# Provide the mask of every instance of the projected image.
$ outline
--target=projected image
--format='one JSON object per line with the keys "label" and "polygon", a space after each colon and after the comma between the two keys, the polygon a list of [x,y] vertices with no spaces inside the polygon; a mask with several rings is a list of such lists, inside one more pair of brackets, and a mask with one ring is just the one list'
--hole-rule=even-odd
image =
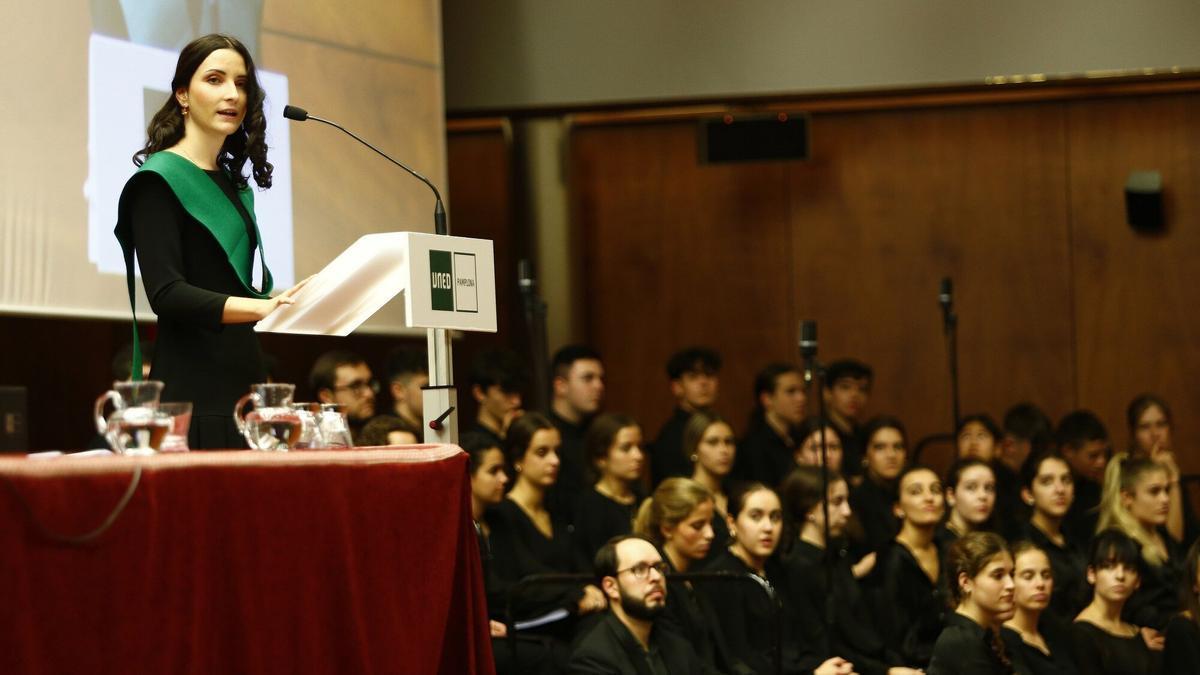
{"label": "projected image", "polygon": [[[131,162],[132,153],[143,145],[149,120],[171,94],[169,88],[179,50],[195,37],[217,31],[239,37],[254,53],[260,40],[262,0],[120,0],[93,0],[93,29],[88,48],[88,177],[83,190],[88,202],[88,258],[100,272],[124,275],[125,267],[121,250],[112,232],[122,187],[136,168]],[[277,287],[286,288],[294,283],[291,156],[289,128],[279,117],[288,99],[288,77],[258,68],[258,77],[265,95],[264,112],[269,121],[266,137],[274,170],[272,189],[255,192],[255,209],[269,265]]]}

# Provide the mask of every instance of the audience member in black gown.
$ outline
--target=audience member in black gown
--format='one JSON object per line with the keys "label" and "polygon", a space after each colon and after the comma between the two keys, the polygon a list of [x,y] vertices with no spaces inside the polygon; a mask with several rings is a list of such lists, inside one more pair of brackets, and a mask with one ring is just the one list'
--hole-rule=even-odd
{"label": "audience member in black gown", "polygon": [[1141,549],[1143,565],[1138,589],[1130,598],[1124,609],[1126,620],[1140,626],[1147,626],[1159,631],[1164,630],[1167,622],[1179,609],[1179,583],[1182,572],[1182,560],[1178,545],[1165,529],[1170,507],[1170,492],[1172,487],[1167,469],[1160,464],[1144,457],[1132,458],[1123,453],[1113,458],[1107,467],[1099,517],[1099,529],[1117,529],[1138,543]]}
{"label": "audience member in black gown", "polygon": [[1163,675],[1190,675],[1196,672],[1197,667],[1200,663],[1200,541],[1191,546],[1186,557],[1180,591],[1181,604],[1183,611],[1170,619],[1165,630],[1165,650],[1163,656]]}
{"label": "audience member in black gown", "polygon": [[[815,416],[808,416],[798,426],[795,434],[799,442],[795,449],[794,456],[795,464],[799,466],[810,466],[814,467],[822,465],[822,431],[819,418]],[[841,473],[843,469],[844,452],[841,438],[831,424],[824,427],[824,451],[832,471]]]}
{"label": "audience member in black gown", "polygon": [[992,530],[992,518],[995,506],[995,476],[990,464],[975,458],[958,459],[949,469],[944,484],[948,512],[946,521],[937,533],[942,546],[946,551],[955,540],[973,531]]}
{"label": "audience member in black gown", "polygon": [[722,551],[714,563],[713,570],[740,576],[745,580],[738,582],[708,583],[702,587],[712,600],[731,651],[757,673],[774,673],[777,654],[784,673],[854,673],[853,664],[840,657],[830,657],[828,651],[803,637],[798,620],[806,608],[790,605],[792,594],[785,588],[786,574],[774,557],[784,532],[782,503],[779,496],[772,488],[760,483],[742,483],[734,492],[730,500],[729,527],[734,536],[730,547]]}
{"label": "audience member in black gown", "polygon": [[[830,472],[827,499],[821,469],[812,467],[798,467],[784,482],[782,489],[787,501],[790,519],[799,530],[784,561],[787,581],[784,588],[790,597],[784,602],[791,606],[798,617],[803,640],[826,653],[836,654],[853,663],[855,671],[863,675],[914,675],[920,672],[903,666],[902,657],[887,648],[877,628],[873,608],[852,571],[847,551],[839,544],[851,516],[848,485],[839,473]],[[833,625],[827,627],[824,618],[831,609],[833,613]],[[831,541],[834,551],[826,544]]]}
{"label": "audience member in black gown", "polygon": [[[495,575],[510,586],[530,574],[582,572],[587,566],[580,559],[568,525],[560,515],[548,509],[545,498],[547,490],[554,484],[559,472],[560,435],[548,419],[537,413],[527,413],[513,422],[508,431],[505,448],[506,459],[516,477],[514,485],[504,500],[488,513]],[[560,607],[575,615],[599,612],[605,605],[604,596],[595,585],[527,587],[511,602],[516,619],[534,618]]]}
{"label": "audience member in black gown", "polygon": [[1125,605],[1138,586],[1143,562],[1138,543],[1118,530],[1104,530],[1093,538],[1089,551],[1088,581],[1094,588],[1092,601],[1078,616],[1072,628],[1076,664],[1079,672],[1089,675],[1123,675],[1160,672],[1163,644],[1161,635],[1123,619]]}
{"label": "audience member in black gown", "polygon": [[642,437],[640,428],[633,418],[623,414],[603,413],[592,421],[586,436],[586,455],[595,479],[594,485],[580,496],[574,521],[576,540],[585,559],[593,559],[600,547],[617,535],[630,534],[637,509],[641,477],[643,473],[645,458],[641,448]]}
{"label": "audience member in black gown", "polygon": [[708,555],[699,563],[701,568],[727,546],[730,538],[725,516],[728,502],[726,486],[729,481],[729,475],[736,460],[736,447],[733,429],[725,420],[711,412],[697,412],[690,417],[681,441],[682,454],[686,453],[686,459],[691,469],[690,478],[707,488],[712,495],[714,504],[712,525],[714,537]]}
{"label": "audience member in black gown", "polygon": [[1088,410],[1076,410],[1063,417],[1055,431],[1055,440],[1060,451],[1070,464],[1074,476],[1075,496],[1064,525],[1067,536],[1073,538],[1079,546],[1085,546],[1096,532],[1102,484],[1111,449],[1107,431],[1096,415]]}
{"label": "audience member in black gown", "polygon": [[1086,581],[1086,552],[1062,531],[1063,522],[1073,500],[1074,492],[1073,476],[1066,460],[1056,451],[1049,448],[1029,457],[1021,472],[1022,496],[1033,512],[1020,535],[1047,555],[1053,572],[1054,590],[1048,612],[1060,620],[1071,621],[1090,600],[1091,592]]}
{"label": "audience member in black gown", "polygon": [[955,433],[958,459],[975,458],[988,463],[992,467],[995,478],[995,507],[993,513],[992,529],[1006,538],[1014,537],[1028,517],[1028,510],[1020,499],[1020,488],[1017,474],[1009,470],[1009,466],[999,461],[1002,437],[1000,428],[988,414],[976,413],[964,417],[960,420]]}
{"label": "audience member in black gown", "polygon": [[995,533],[978,531],[965,534],[953,543],[947,553],[947,568],[951,595],[955,603],[955,611],[948,617],[946,626],[936,643],[930,664],[926,672],[930,675],[986,675],[1008,673],[1027,673],[1018,653],[1010,652],[1000,635],[1001,624],[1014,614],[1013,562],[1004,539]]}
{"label": "audience member in black gown", "polygon": [[935,472],[926,467],[914,466],[905,470],[898,479],[898,499],[895,512],[901,523],[901,529],[892,545],[883,552],[876,570],[880,585],[878,612],[885,640],[892,651],[900,654],[906,665],[920,668],[928,665],[934,644],[942,630],[946,609],[945,588],[941,551],[936,543],[935,534],[945,509],[942,482]]}
{"label": "audience member in black gown", "polygon": [[1053,594],[1058,592],[1050,560],[1044,551],[1029,541],[1023,539],[1012,546],[1014,565],[1014,616],[1005,622],[1001,633],[1010,652],[1016,654],[1031,675],[1076,675],[1068,621],[1061,620],[1046,611],[1050,605]]}
{"label": "audience member in black gown", "polygon": [[479,536],[494,660],[498,675],[526,673],[546,674],[555,673],[565,664],[567,653],[566,644],[548,637],[534,634],[524,634],[509,638],[504,620],[503,611],[507,597],[508,585],[494,576],[490,547],[490,529],[485,518],[486,510],[497,505],[504,499],[504,489],[508,482],[503,452],[490,436],[467,432],[460,437],[459,444],[468,455],[471,492],[472,514]]}
{"label": "audience member in black gown", "polygon": [[423,396],[422,387],[428,385],[428,360],[424,348],[418,350],[400,346],[393,349],[388,355],[384,374],[390,401],[387,411],[405,421],[411,428],[420,430],[424,427],[423,414]]}
{"label": "audience member in black gown", "polygon": [[768,485],[778,485],[794,466],[794,451],[797,445],[795,429],[805,418],[806,393],[802,372],[794,364],[772,363],[756,375],[754,389],[756,407],[752,414],[745,436],[738,445],[739,450],[732,475],[741,480],[761,482]]}
{"label": "audience member in black gown", "polygon": [[879,416],[869,420],[862,431],[866,440],[865,454],[862,461],[864,478],[861,483],[851,490],[850,503],[863,531],[862,542],[854,545],[852,549],[858,557],[876,554],[887,546],[899,532],[900,521],[895,512],[897,497],[897,480],[905,466],[907,455],[907,445],[905,429],[899,420],[890,416]]}
{"label": "audience member in black gown", "polygon": [[474,423],[466,431],[481,433],[491,436],[497,444],[502,445],[508,427],[514,419],[521,414],[522,399],[521,392],[526,385],[525,368],[516,354],[510,350],[482,350],[473,358],[468,381],[469,390],[478,407]]}
{"label": "audience member in black gown", "polygon": [[651,485],[657,485],[667,477],[685,477],[690,475],[691,467],[686,460],[687,453],[683,449],[684,428],[693,413],[710,410],[716,402],[719,392],[719,373],[722,363],[720,355],[708,347],[689,347],[673,354],[666,365],[672,395],[677,403],[674,411],[648,448]]}
{"label": "audience member in black gown", "polygon": [[1041,454],[1053,447],[1053,425],[1049,418],[1036,406],[1030,403],[1020,403],[1011,407],[1005,414],[993,468],[997,478],[997,511],[1005,515],[1006,525],[1016,524],[1016,530],[1000,533],[1006,537],[1023,537],[1022,528],[1030,515],[1030,510],[1021,497],[1021,472],[1026,459],[1035,454]]}
{"label": "audience member in black gown", "polygon": [[866,442],[861,426],[865,418],[873,380],[873,370],[866,364],[853,359],[841,359],[828,364],[825,370],[823,397],[828,417],[841,436],[846,459],[844,469],[848,475],[858,476],[862,469],[861,462]]}
{"label": "audience member in black gown", "polygon": [[576,675],[700,675],[706,671],[686,639],[661,626],[657,618],[663,613],[670,594],[665,582],[666,568],[659,552],[652,543],[638,536],[627,535],[604,545],[596,555],[595,570],[610,604],[610,611],[579,640],[571,656],[567,672]]}
{"label": "audience member in black gown", "polygon": [[588,488],[584,445],[587,426],[591,419],[602,407],[605,389],[603,364],[599,353],[590,347],[579,345],[568,345],[558,350],[551,361],[552,393],[551,408],[547,416],[561,435],[561,466],[559,478],[548,495],[549,504],[568,518],[574,514],[574,500]]}
{"label": "audience member in black gown", "polygon": [[[694,565],[709,554],[713,538],[711,521],[714,509],[712,495],[705,487],[688,478],[669,478],[661,483],[650,498],[644,501],[638,511],[634,532],[661,547],[669,572],[685,573],[692,570]],[[695,648],[705,666],[716,671],[725,671],[732,667],[714,610],[689,581],[667,580],[667,604],[660,623],[681,635]]]}
{"label": "audience member in black gown", "polygon": [[1179,481],[1180,473],[1171,433],[1173,423],[1171,411],[1165,400],[1153,394],[1140,394],[1133,399],[1127,409],[1127,421],[1130,438],[1130,455],[1137,457],[1146,457],[1160,464],[1167,472],[1172,486],[1170,508],[1165,530],[1186,548],[1196,538],[1198,525],[1185,491],[1181,489]]}

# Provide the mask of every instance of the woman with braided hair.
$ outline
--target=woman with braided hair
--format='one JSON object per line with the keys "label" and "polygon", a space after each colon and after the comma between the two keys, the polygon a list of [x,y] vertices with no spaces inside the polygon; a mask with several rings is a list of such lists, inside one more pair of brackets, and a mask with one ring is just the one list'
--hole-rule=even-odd
{"label": "woman with braided hair", "polygon": [[930,675],[995,675],[1029,672],[1014,654],[1010,654],[1001,638],[1000,632],[1003,622],[1013,617],[1015,609],[1014,600],[1013,559],[1003,538],[991,532],[970,532],[955,541],[950,548],[947,558],[951,595],[955,603],[955,612],[948,617],[945,628],[935,644],[932,659],[926,672]]}

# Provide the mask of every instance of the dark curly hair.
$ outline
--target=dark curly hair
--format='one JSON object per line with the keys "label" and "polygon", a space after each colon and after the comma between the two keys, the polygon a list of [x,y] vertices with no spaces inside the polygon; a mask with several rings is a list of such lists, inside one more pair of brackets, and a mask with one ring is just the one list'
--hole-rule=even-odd
{"label": "dark curly hair", "polygon": [[165,103],[153,117],[147,131],[147,144],[133,156],[134,165],[141,166],[149,155],[172,147],[185,136],[184,114],[176,97],[177,92],[187,89],[194,74],[207,57],[218,49],[233,49],[240,54],[246,65],[245,87],[247,98],[246,112],[241,127],[227,137],[217,158],[217,164],[228,174],[239,189],[246,187],[249,179],[241,173],[247,160],[251,161],[253,178],[258,186],[265,189],[271,187],[273,166],[267,161],[266,126],[263,110],[264,93],[258,81],[256,69],[249,51],[242,42],[231,36],[220,34],[210,34],[191,41],[180,53],[171,85],[172,92]]}

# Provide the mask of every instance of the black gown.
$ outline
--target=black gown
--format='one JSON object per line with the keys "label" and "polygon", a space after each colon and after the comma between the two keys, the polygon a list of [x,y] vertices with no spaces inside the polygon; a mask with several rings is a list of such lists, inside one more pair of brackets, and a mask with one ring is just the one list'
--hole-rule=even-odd
{"label": "black gown", "polygon": [[1177,615],[1168,622],[1165,633],[1166,646],[1163,655],[1163,675],[1192,675],[1200,666],[1200,629],[1195,620],[1182,615]]}
{"label": "black gown", "polygon": [[924,667],[929,663],[934,645],[942,630],[947,612],[947,605],[944,564],[939,565],[939,578],[935,581],[930,580],[907,547],[895,541],[881,555],[876,565],[880,586],[877,607],[884,638],[891,650],[899,654],[910,667]]}
{"label": "black gown", "polygon": [[1092,591],[1086,579],[1086,570],[1087,566],[1086,553],[1078,547],[1072,539],[1064,536],[1065,546],[1060,546],[1055,543],[1044,533],[1030,522],[1026,522],[1021,535],[1033,543],[1047,554],[1053,574],[1053,589],[1049,610],[1063,621],[1071,622],[1090,601]]}
{"label": "black gown", "polygon": [[1003,639],[963,615],[954,611],[947,619],[945,628],[937,640],[929,667],[924,670],[929,675],[1006,675],[1010,673],[1025,675],[1029,672],[1020,660],[1020,655],[1009,651]]}
{"label": "black gown", "polygon": [[1050,652],[1048,655],[1023,640],[1019,633],[1006,627],[1002,628],[1001,635],[1006,644],[1010,654],[1014,654],[1031,675],[1078,675],[1079,671],[1076,667],[1070,633],[1070,624],[1044,613],[1039,622],[1039,630]]}
{"label": "black gown", "polygon": [[795,467],[794,451],[797,445],[794,439],[783,439],[761,416],[753,425],[744,438],[738,442],[732,476],[739,480],[760,482],[771,487],[777,487]]}
{"label": "black gown", "polygon": [[1072,640],[1074,645],[1075,661],[1079,672],[1089,675],[1124,675],[1148,673],[1159,673],[1162,660],[1161,652],[1151,651],[1140,634],[1129,637],[1124,637],[1113,635],[1088,622],[1078,621],[1072,625]]}
{"label": "black gown", "polygon": [[575,613],[583,592],[583,585],[540,585],[523,587],[515,598],[511,594],[513,585],[531,574],[572,573],[590,571],[590,565],[583,565],[573,543],[569,525],[552,515],[553,537],[545,537],[525,512],[512,500],[506,498],[486,513],[491,532],[490,539],[493,569],[495,577],[510,596],[502,600],[511,604],[514,619],[528,619],[537,617],[559,608]]}
{"label": "black gown", "polygon": [[632,522],[641,500],[636,496],[631,504],[623,504],[599,492],[594,487],[584,491],[576,504],[576,514],[574,520],[575,540],[583,561],[593,561],[598,550],[614,536],[628,534],[632,531]]}
{"label": "black gown", "polygon": [[[146,293],[158,320],[155,357],[149,377],[164,382],[162,401],[192,401],[193,411],[189,432],[189,445],[192,449],[245,447],[245,441],[237,431],[232,418],[233,405],[253,384],[266,380],[261,351],[252,323],[221,324],[221,316],[228,296],[247,296],[246,289],[217,238],[185,209],[164,178],[151,171],[141,171],[128,181],[121,197],[119,226],[129,227]],[[232,183],[219,171],[206,172],[234,205],[245,226],[246,244],[252,251],[258,247],[256,229],[249,213],[238,199]]]}
{"label": "black gown", "polygon": [[647,448],[650,460],[651,482],[655,487],[663,480],[670,477],[691,477],[693,469],[688,457],[683,453],[682,444],[683,431],[692,414],[676,406],[672,415],[663,426],[656,438]]}
{"label": "black gown", "polygon": [[1180,610],[1179,599],[1179,589],[1184,575],[1183,566],[1183,555],[1174,539],[1167,533],[1165,527],[1159,527],[1159,534],[1165,545],[1167,552],[1167,559],[1161,564],[1153,565],[1143,560],[1143,571],[1139,587],[1128,600],[1122,612],[1122,619],[1135,625],[1148,627],[1161,631],[1165,630],[1168,621]]}
{"label": "black gown", "polygon": [[853,513],[862,527],[863,535],[862,542],[855,542],[854,551],[857,557],[886,548],[888,544],[899,532],[899,520],[894,514],[894,507],[898,498],[896,486],[893,481],[890,485],[880,484],[868,476],[857,486],[851,490],[850,501]]}

